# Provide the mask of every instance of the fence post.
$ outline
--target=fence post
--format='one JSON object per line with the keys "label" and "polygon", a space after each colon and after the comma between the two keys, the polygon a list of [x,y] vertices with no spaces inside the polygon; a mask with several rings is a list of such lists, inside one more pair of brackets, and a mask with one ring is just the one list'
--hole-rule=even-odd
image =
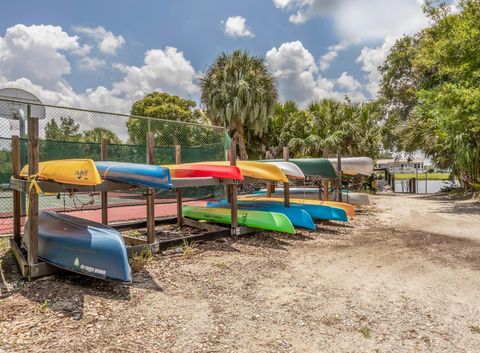
{"label": "fence post", "polygon": [[[183,221],[182,200],[182,191],[180,188],[176,188],[175,193],[176,191],[177,207],[177,225],[180,227],[184,226],[183,225]],[[175,163],[177,164],[181,164],[181,146],[176,144],[175,149]]]}
{"label": "fence post", "polygon": [[[28,224],[27,238],[28,246],[28,252],[27,256],[29,265],[31,266],[38,263],[38,211],[39,203],[38,205],[39,196],[34,187],[28,193],[29,200],[27,220]],[[39,154],[39,128],[38,119],[31,117],[31,106],[27,105],[28,137],[28,173],[29,183],[33,182],[32,177],[33,179],[38,172]],[[31,267],[29,270],[29,281],[32,278]]]}
{"label": "fence post", "polygon": [[[18,244],[20,244],[21,238],[21,194],[19,191],[13,190],[13,231],[14,241]],[[12,136],[12,176],[17,179],[19,178],[20,170],[20,142],[18,136]]]}
{"label": "fence post", "polygon": [[[229,195],[230,193],[231,213],[231,235],[237,235],[238,219],[238,215],[237,192],[237,186],[234,182],[234,184],[230,185],[230,190]],[[236,161],[237,139],[235,135],[231,140],[230,157],[230,166],[236,166]]]}
{"label": "fence post", "polygon": [[[155,193],[153,188],[147,188],[146,191],[147,197],[147,201],[146,205],[147,209],[147,242],[150,244],[154,243],[155,239],[155,214],[154,210],[155,204]],[[153,133],[149,132],[148,131],[147,136],[146,152],[147,156],[146,160],[147,164],[154,165],[154,138]]]}
{"label": "fence post", "polygon": [[341,202],[342,202],[343,178],[342,170],[341,165],[341,150],[342,149],[338,148],[337,153],[337,163],[338,183],[338,201]]}
{"label": "fence post", "polygon": [[390,177],[391,188],[394,193],[395,193],[395,174],[391,174]]}
{"label": "fence post", "polygon": [[[102,191],[101,194],[101,211],[102,223],[106,225],[108,224],[108,196],[107,191]],[[108,158],[107,149],[108,151],[108,143],[107,139],[103,138],[101,140],[101,150],[100,152],[101,156],[100,156],[102,161],[106,161]]]}
{"label": "fence post", "polygon": [[[283,183],[284,191],[284,207],[287,207],[287,209],[290,205],[290,195],[289,182],[285,182]],[[283,157],[284,161],[289,161],[289,148],[287,147],[283,147]]]}
{"label": "fence post", "polygon": [[322,200],[324,201],[328,201],[329,197],[329,182],[328,180],[324,180],[323,183],[323,195]]}

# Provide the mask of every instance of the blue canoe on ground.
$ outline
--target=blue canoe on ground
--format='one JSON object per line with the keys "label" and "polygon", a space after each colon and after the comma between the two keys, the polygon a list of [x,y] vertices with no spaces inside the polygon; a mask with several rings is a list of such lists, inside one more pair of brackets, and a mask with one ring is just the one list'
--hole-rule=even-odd
{"label": "blue canoe on ground", "polygon": [[[311,217],[306,211],[296,208],[286,208],[281,205],[263,205],[252,203],[239,203],[239,209],[273,212],[284,214],[291,222],[295,226],[315,230],[316,226]],[[229,207],[230,209],[230,204],[225,200],[218,202],[208,202],[206,207],[222,208]]]}
{"label": "blue canoe on ground", "polygon": [[[335,207],[324,205],[318,205],[302,204],[298,203],[290,202],[290,208],[303,210],[307,212],[313,219],[341,221],[345,222],[349,220],[345,211],[345,210]],[[274,201],[258,200],[238,199],[238,205],[240,206],[245,204],[248,205],[253,204],[259,207],[272,206],[279,205],[279,203]]]}
{"label": "blue canoe on ground", "polygon": [[95,222],[68,215],[45,211],[39,211],[38,255],[42,260],[62,269],[101,279],[117,280],[124,282],[131,282],[131,275],[125,243],[120,233],[111,227]]}
{"label": "blue canoe on ground", "polygon": [[137,186],[149,187],[159,189],[172,189],[170,171],[168,168],[159,166],[144,164],[107,161],[96,161],[95,165],[102,178],[108,180],[125,183]]}

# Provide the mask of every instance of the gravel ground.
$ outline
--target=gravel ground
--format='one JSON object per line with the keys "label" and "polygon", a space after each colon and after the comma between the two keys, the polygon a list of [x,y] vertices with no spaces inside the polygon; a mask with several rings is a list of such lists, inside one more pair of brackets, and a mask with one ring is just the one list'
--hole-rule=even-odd
{"label": "gravel ground", "polygon": [[80,276],[62,274],[40,279],[30,283],[21,280],[5,239],[0,241],[0,263],[2,271],[0,286],[0,351],[15,352],[122,352],[126,351],[199,352],[480,352],[480,205],[470,200],[451,200],[444,196],[417,197],[411,196],[384,195],[372,197],[373,205],[365,208],[349,224],[319,223],[317,232],[303,231],[294,236],[266,233],[239,239],[224,239],[171,250],[159,256],[147,259],[144,267],[135,273],[132,285],[107,283]]}

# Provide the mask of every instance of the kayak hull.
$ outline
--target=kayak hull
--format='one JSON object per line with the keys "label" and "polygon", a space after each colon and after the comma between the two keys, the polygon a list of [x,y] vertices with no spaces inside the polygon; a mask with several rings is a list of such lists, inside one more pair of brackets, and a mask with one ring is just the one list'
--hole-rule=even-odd
{"label": "kayak hull", "polygon": [[[366,157],[348,157],[344,158],[341,158],[341,169],[344,174],[349,175],[357,175],[370,176],[373,174],[374,166],[374,162],[372,158]],[[329,158],[329,160],[332,164],[337,171],[337,164],[338,160],[335,158]]]}
{"label": "kayak hull", "polygon": [[[355,210],[353,206],[349,204],[341,202],[331,201],[312,200],[308,199],[294,198],[290,198],[290,204],[309,205],[313,205],[328,206],[343,209],[346,213],[348,217],[353,217],[355,214]],[[281,197],[270,197],[272,198],[264,197],[260,197],[257,195],[247,195],[239,198],[239,202],[241,200],[253,201],[257,202],[262,201],[262,202],[283,203],[284,199]]]}
{"label": "kayak hull", "polygon": [[285,174],[287,176],[291,178],[300,179],[305,179],[305,176],[301,169],[295,164],[291,162],[287,161],[270,161],[266,160],[261,162],[266,163],[274,165],[281,169]]}
{"label": "kayak hull", "polygon": [[[253,210],[244,210],[238,209],[238,225],[292,234],[295,234],[295,229],[289,219],[283,214],[272,212],[268,212]],[[228,208],[217,208],[198,206],[184,206],[182,210],[184,217],[218,223],[231,224],[231,210]]]}
{"label": "kayak hull", "polygon": [[[64,160],[55,160],[40,162],[38,168],[37,178],[41,180],[49,180],[64,184],[75,185],[92,186],[100,184],[102,181],[100,176],[96,168],[93,160],[87,159],[68,159]],[[28,164],[21,171],[20,176],[24,178],[28,178]]]}
{"label": "kayak hull", "polygon": [[[308,229],[315,230],[316,226],[311,216],[305,211],[301,209],[295,208],[286,208],[280,205],[254,204],[256,203],[242,203],[238,205],[241,210],[254,210],[271,212],[275,212],[283,214],[288,217],[288,218],[294,226],[300,227]],[[220,208],[231,208],[230,204],[225,200],[218,202],[211,202],[207,203],[207,207]]]}
{"label": "kayak hull", "polygon": [[131,273],[124,241],[120,233],[111,227],[98,223],[68,215],[45,211],[39,211],[38,254],[41,259],[59,268],[95,278],[113,280],[125,282],[131,282]]}
{"label": "kayak hull", "polygon": [[[280,168],[275,165],[254,161],[249,161],[239,160],[235,162],[240,171],[243,177],[249,177],[249,178],[287,183],[290,182],[285,174]],[[191,163],[191,165],[218,165],[229,166],[231,162],[225,161],[210,161],[206,162],[201,162]],[[184,165],[190,165],[189,163]]]}
{"label": "kayak hull", "polygon": [[[323,205],[319,205],[299,204],[290,202],[290,209],[295,209],[302,210],[308,213],[312,219],[340,221],[347,222],[348,218],[345,210],[339,208]],[[238,203],[240,207],[244,207],[244,205],[254,205],[258,207],[278,207],[279,203],[275,201],[252,201],[239,199]]]}
{"label": "kayak hull", "polygon": [[201,165],[182,164],[174,165],[170,165],[164,166],[169,168],[172,177],[177,178],[188,178],[209,177],[226,179],[230,179],[242,181],[244,179],[239,168],[235,166],[211,165],[206,163]]}
{"label": "kayak hull", "polygon": [[137,186],[148,187],[158,189],[172,189],[170,172],[168,168],[152,165],[145,164],[129,163],[106,161],[96,161],[95,165],[103,179],[129,184]]}

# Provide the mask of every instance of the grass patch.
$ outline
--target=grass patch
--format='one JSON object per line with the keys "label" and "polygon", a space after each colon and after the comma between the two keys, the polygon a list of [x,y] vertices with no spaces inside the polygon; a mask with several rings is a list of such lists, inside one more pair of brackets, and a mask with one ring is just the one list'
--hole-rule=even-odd
{"label": "grass patch", "polygon": [[39,307],[40,311],[44,313],[48,311],[49,310],[51,305],[49,300],[45,300],[45,301],[39,304]]}
{"label": "grass patch", "polygon": [[130,264],[133,272],[138,272],[143,269],[146,264],[151,261],[154,257],[150,249],[145,249],[140,252],[140,254],[138,254],[132,257],[130,261]]}
{"label": "grass patch", "polygon": [[197,245],[195,241],[194,241],[190,243],[186,240],[184,240],[182,246],[182,251],[183,257],[188,258],[190,258],[194,253],[195,249]]}
{"label": "grass patch", "polygon": [[[428,177],[427,175],[428,180],[448,180],[449,178],[449,173],[428,173]],[[395,174],[395,179],[398,180],[406,180],[417,177],[415,173],[397,173],[399,174]],[[427,174],[423,173],[418,173],[418,180],[425,180]]]}
{"label": "grass patch", "polygon": [[371,329],[369,327],[365,326],[364,326],[357,330],[357,331],[362,334],[365,338],[370,339],[371,337]]}

